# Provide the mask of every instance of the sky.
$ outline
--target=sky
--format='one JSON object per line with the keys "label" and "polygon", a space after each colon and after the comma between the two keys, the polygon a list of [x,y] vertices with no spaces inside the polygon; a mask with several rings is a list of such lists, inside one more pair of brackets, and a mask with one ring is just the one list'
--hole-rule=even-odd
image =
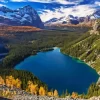
{"label": "sky", "polygon": [[0,6],[4,6],[8,7],[12,9],[16,9],[22,7],[26,5],[30,5],[31,6],[37,11],[41,18],[43,22],[47,21],[53,18],[67,17],[69,15],[77,16],[82,17],[86,17],[84,16],[90,15],[95,11],[99,9],[100,9],[100,0],[0,0]]}

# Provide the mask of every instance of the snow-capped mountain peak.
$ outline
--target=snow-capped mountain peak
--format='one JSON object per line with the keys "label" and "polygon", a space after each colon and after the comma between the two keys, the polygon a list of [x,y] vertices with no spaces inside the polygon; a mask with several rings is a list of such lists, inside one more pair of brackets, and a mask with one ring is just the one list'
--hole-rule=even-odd
{"label": "snow-capped mountain peak", "polygon": [[85,17],[74,16],[72,15],[65,16],[58,18],[53,18],[45,22],[45,25],[60,24],[77,24],[81,23],[85,22],[83,23],[88,22],[95,19],[100,18],[100,9],[99,9],[97,10],[92,14]]}
{"label": "snow-capped mountain peak", "polygon": [[96,10],[93,15],[95,16],[93,17],[100,18],[100,9],[98,10]]}
{"label": "snow-capped mountain peak", "polygon": [[35,16],[37,16],[38,15],[36,11],[29,5],[28,5],[26,6],[25,6],[21,8],[17,9],[18,13],[22,15],[27,14],[31,14]]}
{"label": "snow-capped mountain peak", "polygon": [[1,6],[0,8],[0,12],[1,11],[4,13],[12,12],[14,11],[4,6]]}
{"label": "snow-capped mountain peak", "polygon": [[[16,9],[18,10],[13,10],[3,6],[1,7],[0,8],[0,12],[2,12],[2,16],[5,16],[3,17],[0,17],[0,20],[3,20],[0,22],[6,24],[11,25],[16,25],[21,26],[19,25],[23,26],[21,25],[26,26],[34,26],[39,28],[43,28],[44,26],[38,14],[35,10],[36,9],[34,9],[29,5],[23,7],[21,8]],[[6,16],[6,19],[4,18]]]}

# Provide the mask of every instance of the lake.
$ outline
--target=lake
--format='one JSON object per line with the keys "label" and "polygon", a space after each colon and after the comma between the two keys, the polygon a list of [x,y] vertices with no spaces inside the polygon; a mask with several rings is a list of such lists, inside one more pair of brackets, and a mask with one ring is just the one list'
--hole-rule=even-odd
{"label": "lake", "polygon": [[88,88],[89,88],[90,84],[94,82],[97,82],[99,76],[94,69],[93,69],[89,66],[83,62],[79,60],[73,58],[67,55],[62,54],[60,51],[60,49],[55,47],[54,50],[45,52],[39,52],[37,55],[31,56],[27,58],[23,61],[15,66],[15,69],[22,70],[26,70],[31,72],[38,77],[41,81],[46,83],[48,85],[49,89],[56,89],[61,93],[67,89],[70,93],[74,91],[79,93],[79,94],[84,92],[85,93],[86,93]]}

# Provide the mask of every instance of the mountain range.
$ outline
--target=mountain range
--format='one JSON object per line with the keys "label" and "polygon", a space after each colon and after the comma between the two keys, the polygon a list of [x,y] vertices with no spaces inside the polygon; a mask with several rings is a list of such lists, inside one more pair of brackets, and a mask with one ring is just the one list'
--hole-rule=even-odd
{"label": "mountain range", "polygon": [[44,28],[44,23],[46,27],[47,25],[62,24],[72,24],[74,25],[82,23],[86,23],[90,22],[95,19],[100,18],[100,9],[98,9],[91,15],[84,17],[75,16],[71,15],[65,16],[59,18],[53,17],[55,18],[50,19],[47,21],[43,23],[42,20],[38,14],[36,10],[29,5],[25,6],[21,8],[14,10],[11,9],[5,6],[1,6],[0,9],[0,25],[4,25],[19,26],[33,26],[39,28]]}
{"label": "mountain range", "polygon": [[37,12],[29,5],[28,5],[26,6],[25,6],[21,8],[14,10],[8,8],[4,6],[0,7],[0,25],[4,25],[19,26],[32,26],[40,28],[44,28],[44,25],[39,16]]}
{"label": "mountain range", "polygon": [[99,9],[96,11],[91,15],[84,17],[75,16],[71,15],[65,16],[58,18],[56,18],[56,17],[49,20],[44,23],[45,25],[49,25],[60,24],[74,24],[74,25],[82,23],[86,23],[94,20],[95,19],[100,18],[100,9]]}

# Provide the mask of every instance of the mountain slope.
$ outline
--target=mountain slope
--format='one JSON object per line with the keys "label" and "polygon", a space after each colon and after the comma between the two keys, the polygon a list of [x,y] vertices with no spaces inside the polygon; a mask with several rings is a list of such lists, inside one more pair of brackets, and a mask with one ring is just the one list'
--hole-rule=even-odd
{"label": "mountain slope", "polygon": [[78,40],[73,42],[68,45],[64,46],[62,50],[63,52],[70,55],[71,56],[76,57],[84,61],[95,69],[96,69],[97,72],[100,73],[100,23],[99,23],[98,27],[96,23],[94,26],[92,31],[92,35],[91,33],[90,35],[91,31],[88,33],[87,33],[79,39]]}
{"label": "mountain slope", "polygon": [[1,24],[5,25],[20,26],[34,26],[40,28],[44,28],[44,25],[40,18],[38,14],[31,6],[27,5],[28,6],[25,6],[16,10],[12,10],[8,8],[3,6],[1,7],[0,8],[0,25],[3,25]]}

